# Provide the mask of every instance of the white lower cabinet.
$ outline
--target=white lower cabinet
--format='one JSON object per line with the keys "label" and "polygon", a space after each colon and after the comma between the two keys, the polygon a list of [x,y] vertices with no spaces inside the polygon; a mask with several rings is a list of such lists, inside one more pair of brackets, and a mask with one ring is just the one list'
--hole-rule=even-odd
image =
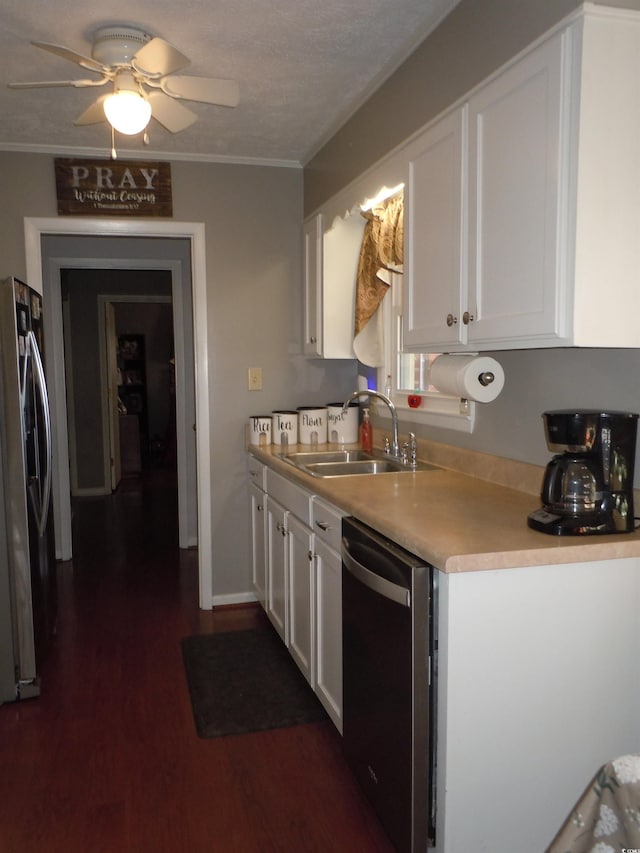
{"label": "white lower cabinet", "polygon": [[[484,850],[494,853],[535,853],[546,850],[587,784],[603,763],[619,756],[636,753],[640,739],[640,703],[638,605],[640,598],[640,559],[630,558],[601,561],[439,574],[437,742],[437,806],[436,853]],[[589,850],[614,849],[603,841]]]}
{"label": "white lower cabinet", "polygon": [[314,687],[315,665],[315,568],[312,550],[312,538],[311,529],[289,513],[287,524],[288,551],[289,607],[289,651],[310,685]]}
{"label": "white lower cabinet", "polygon": [[274,499],[268,496],[267,503],[266,551],[267,567],[266,613],[285,644],[289,644],[288,596],[289,586],[288,581],[287,536],[286,529],[287,511]]}
{"label": "white lower cabinet", "polygon": [[314,546],[316,565],[316,661],[314,687],[316,693],[338,730],[342,733],[342,574],[340,554],[332,550],[321,540],[316,537]]}
{"label": "white lower cabinet", "polygon": [[266,607],[267,574],[266,545],[267,518],[266,505],[267,496],[265,491],[266,473],[266,467],[252,456],[249,456],[249,505],[251,532],[252,580],[256,597],[262,606]]}
{"label": "white lower cabinet", "polygon": [[[264,493],[253,479],[250,485],[250,504],[252,516],[252,546],[256,595],[299,668],[315,692],[337,729],[342,733],[342,602],[340,546],[342,512],[266,466]],[[260,580],[264,576],[264,595],[260,595]],[[259,568],[261,552],[264,558],[263,574]]]}
{"label": "white lower cabinet", "polygon": [[342,691],[343,685],[342,662],[342,560],[340,555],[343,512],[314,495],[312,504],[314,537],[313,549],[315,560],[315,597],[316,647],[314,688],[325,709],[338,729],[342,734]]}

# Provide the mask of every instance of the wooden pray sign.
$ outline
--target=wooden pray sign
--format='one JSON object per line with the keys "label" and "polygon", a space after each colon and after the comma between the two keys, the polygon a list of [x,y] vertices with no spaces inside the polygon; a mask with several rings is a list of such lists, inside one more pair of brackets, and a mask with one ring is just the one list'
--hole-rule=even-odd
{"label": "wooden pray sign", "polygon": [[56,189],[59,215],[169,217],[173,216],[170,163],[161,162],[55,158]]}

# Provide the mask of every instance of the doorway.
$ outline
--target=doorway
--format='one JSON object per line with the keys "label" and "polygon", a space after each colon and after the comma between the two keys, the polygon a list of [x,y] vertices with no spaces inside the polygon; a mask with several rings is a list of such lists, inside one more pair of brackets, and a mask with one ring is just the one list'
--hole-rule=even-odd
{"label": "doorway", "polygon": [[[173,373],[175,354],[171,270],[88,269],[81,267],[61,270],[65,369],[71,488],[72,497],[108,495],[118,486],[121,455],[116,445],[121,424],[128,438],[125,444],[137,466],[125,466],[126,475],[142,474],[142,468],[161,461],[161,449],[174,422],[170,411],[175,400]],[[118,335],[135,335],[141,344],[137,360],[124,362],[125,353],[118,354]],[[182,514],[180,548],[197,545],[197,524],[189,525],[186,509]],[[193,424],[193,365],[189,368],[190,386],[183,395],[190,409],[187,420]],[[193,430],[188,430],[187,439],[194,445]]]}
{"label": "doorway", "polygon": [[[102,333],[100,343],[101,363],[100,378],[103,418],[109,439],[103,441],[105,480],[114,491],[123,477],[130,476],[152,467],[177,468],[174,335],[173,311],[171,297],[154,296],[142,297],[135,294],[107,295],[99,296]],[[184,542],[181,536],[180,547],[185,548],[198,543]]]}
{"label": "doorway", "polygon": [[[66,561],[72,557],[69,464],[67,442],[68,429],[65,400],[65,385],[62,348],[62,317],[60,291],[60,269],[71,266],[95,266],[95,250],[82,257],[83,251],[78,249],[74,257],[64,257],[62,252],[42,247],[46,238],[67,237],[80,238],[81,246],[88,247],[99,237],[115,239],[118,246],[109,259],[114,267],[123,266],[122,254],[131,251],[132,238],[151,238],[161,258],[155,257],[155,266],[175,269],[174,282],[181,276],[184,262],[174,247],[187,240],[189,249],[188,258],[191,274],[191,304],[188,309],[193,318],[193,339],[191,355],[195,369],[195,463],[198,474],[192,481],[197,482],[196,503],[200,608],[211,609],[213,600],[211,509],[210,421],[208,369],[207,296],[204,227],[201,223],[158,222],[88,219],[75,220],[60,218],[44,219],[26,218],[25,237],[28,281],[45,296],[44,326],[46,336],[50,342],[51,368],[49,375],[52,416],[55,424],[54,463],[56,473],[54,495],[54,516],[56,520],[56,556]],[[177,328],[181,328],[185,308],[181,290],[173,293]],[[185,386],[184,359],[180,368],[176,351],[176,388]],[[149,267],[151,258],[137,259],[130,255],[125,264]],[[183,444],[178,433],[178,454]]]}

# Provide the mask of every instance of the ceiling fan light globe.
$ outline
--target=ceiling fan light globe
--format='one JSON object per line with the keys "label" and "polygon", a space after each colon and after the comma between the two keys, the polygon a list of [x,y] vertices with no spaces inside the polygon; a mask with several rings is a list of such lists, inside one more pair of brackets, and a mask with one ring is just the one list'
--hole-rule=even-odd
{"label": "ceiling fan light globe", "polygon": [[119,132],[126,135],[136,135],[145,129],[151,117],[151,106],[147,100],[135,92],[125,90],[112,94],[105,98],[103,106],[106,117],[110,124]]}

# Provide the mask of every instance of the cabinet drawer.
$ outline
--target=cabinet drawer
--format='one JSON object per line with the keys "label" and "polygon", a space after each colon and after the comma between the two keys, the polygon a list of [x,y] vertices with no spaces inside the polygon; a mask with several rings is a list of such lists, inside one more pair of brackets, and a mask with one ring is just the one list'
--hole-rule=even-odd
{"label": "cabinet drawer", "polygon": [[309,526],[311,522],[311,501],[313,495],[271,469],[267,467],[266,476],[266,492],[299,519]]}
{"label": "cabinet drawer", "polygon": [[264,491],[266,490],[266,474],[267,466],[262,463],[253,456],[249,454],[248,461],[248,469],[250,481],[255,483],[258,487]]}
{"label": "cabinet drawer", "polygon": [[347,514],[334,506],[315,496],[312,501],[312,528],[314,533],[328,545],[340,554],[341,544],[342,518]]}

